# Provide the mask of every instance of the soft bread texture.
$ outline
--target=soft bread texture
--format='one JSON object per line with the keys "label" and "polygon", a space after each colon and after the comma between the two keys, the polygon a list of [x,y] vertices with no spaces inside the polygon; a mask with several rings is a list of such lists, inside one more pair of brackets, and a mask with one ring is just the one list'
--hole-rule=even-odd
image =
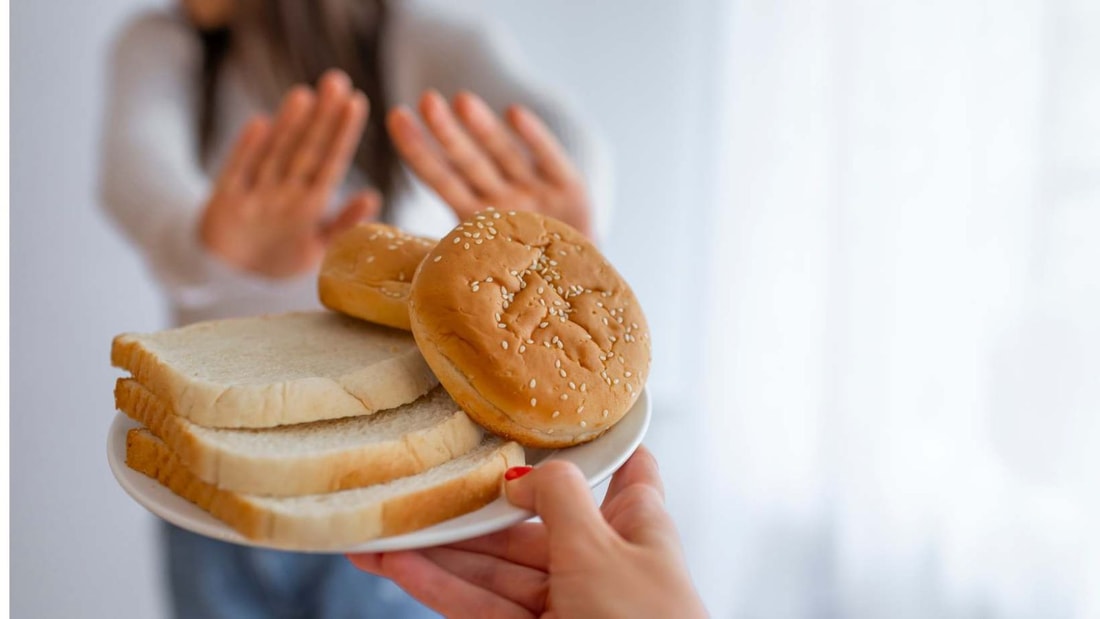
{"label": "soft bread texture", "polygon": [[114,338],[111,363],[128,371],[177,414],[197,424],[212,427],[267,427],[370,414],[411,402],[439,384],[409,334],[329,312],[319,311],[205,322],[150,334],[125,334]]}
{"label": "soft bread texture", "polygon": [[413,280],[410,301],[411,328],[424,357],[449,393],[475,421],[493,432],[533,447],[561,447],[593,440],[622,418],[638,397],[649,373],[650,347],[647,323],[633,291],[586,237],[564,223],[537,214],[484,211],[455,228],[425,257]]}
{"label": "soft bread texture", "polygon": [[249,494],[287,496],[324,493],[382,483],[421,472],[469,452],[481,442],[483,433],[440,387],[409,404],[372,415],[263,429],[221,429],[201,427],[172,413],[169,406],[133,379],[119,379],[115,391],[116,407],[160,438],[198,479],[223,489]]}
{"label": "soft bread texture", "polygon": [[510,467],[524,464],[524,451],[518,444],[491,437],[466,454],[420,474],[365,488],[297,497],[262,497],[223,490],[196,477],[163,442],[145,429],[135,429],[128,432],[126,461],[128,466],[162,483],[176,494],[197,505],[250,539],[284,549],[320,550],[335,549],[377,538],[417,530],[480,508],[500,495],[502,474]]}
{"label": "soft bread texture", "polygon": [[436,240],[408,234],[394,227],[378,223],[365,223],[352,228],[333,239],[326,252],[318,280],[318,290],[321,303],[328,308],[354,317],[409,331],[408,298],[410,284],[415,270],[428,251],[436,245]]}

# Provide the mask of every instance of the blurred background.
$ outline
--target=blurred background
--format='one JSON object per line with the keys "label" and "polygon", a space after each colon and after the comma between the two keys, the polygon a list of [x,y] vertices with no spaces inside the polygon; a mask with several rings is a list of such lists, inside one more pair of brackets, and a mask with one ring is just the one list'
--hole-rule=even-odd
{"label": "blurred background", "polygon": [[[500,23],[519,44],[527,69],[568,96],[597,125],[613,150],[616,201],[605,251],[638,291],[654,335],[654,421],[647,443],[657,452],[695,579],[714,617],[1100,617],[1100,119],[1100,6],[1091,0],[906,2],[705,0],[612,2],[464,2],[463,10]],[[105,465],[105,437],[113,412],[108,350],[115,333],[162,328],[168,320],[157,289],[134,250],[107,224],[97,204],[96,162],[109,41],[135,11],[172,4],[114,0],[66,5],[12,2],[12,460],[11,579],[13,616],[154,617],[164,614],[151,517],[118,488]]]}

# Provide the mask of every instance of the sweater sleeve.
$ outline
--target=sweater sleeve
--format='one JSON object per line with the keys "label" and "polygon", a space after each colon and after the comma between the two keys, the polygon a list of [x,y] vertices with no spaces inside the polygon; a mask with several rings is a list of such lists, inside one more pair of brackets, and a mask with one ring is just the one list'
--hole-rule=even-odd
{"label": "sweater sleeve", "polygon": [[389,35],[393,41],[389,52],[394,55],[390,64],[395,69],[394,92],[398,103],[413,104],[425,89],[434,88],[449,96],[460,90],[469,90],[482,98],[499,113],[512,104],[522,104],[533,110],[549,127],[565,148],[585,179],[591,202],[597,238],[605,239],[610,222],[613,188],[611,162],[606,143],[570,102],[532,79],[517,43],[500,26],[446,13],[427,14],[425,9],[406,8],[396,15]]}
{"label": "sweater sleeve", "polygon": [[201,59],[200,43],[180,21],[168,14],[147,14],[129,22],[118,38],[110,58],[107,115],[101,140],[100,194],[102,207],[127,238],[136,246],[176,307],[199,308],[233,295],[247,294],[250,289],[271,287],[272,283],[231,268],[207,252],[198,238],[198,220],[211,183],[198,161],[195,103],[197,99],[196,83]]}

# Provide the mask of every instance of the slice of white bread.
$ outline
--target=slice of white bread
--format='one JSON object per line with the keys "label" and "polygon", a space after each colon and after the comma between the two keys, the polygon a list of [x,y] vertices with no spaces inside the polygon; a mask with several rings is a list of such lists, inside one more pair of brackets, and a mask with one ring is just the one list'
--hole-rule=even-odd
{"label": "slice of white bread", "polygon": [[159,437],[197,478],[223,489],[259,495],[290,496],[331,492],[381,483],[420,472],[467,453],[481,442],[483,433],[440,387],[412,403],[372,415],[263,429],[223,429],[202,427],[173,414],[169,406],[132,378],[118,379],[115,391],[116,407]]}
{"label": "slice of white bread", "polygon": [[503,471],[524,463],[524,451],[518,444],[493,437],[486,438],[477,448],[460,457],[416,475],[369,487],[332,493],[293,497],[263,497],[222,490],[195,477],[179,460],[166,444],[145,429],[135,429],[128,432],[126,463],[132,468],[159,481],[178,495],[196,504],[246,537],[273,547],[303,550],[339,549],[375,538],[417,530],[480,508],[500,495]]}
{"label": "slice of white bread", "polygon": [[131,372],[134,378],[171,406],[175,413],[201,425],[212,427],[266,427],[369,414],[411,402],[438,384],[410,334],[329,312],[320,311],[212,321],[150,334],[124,334],[113,339],[112,364]]}

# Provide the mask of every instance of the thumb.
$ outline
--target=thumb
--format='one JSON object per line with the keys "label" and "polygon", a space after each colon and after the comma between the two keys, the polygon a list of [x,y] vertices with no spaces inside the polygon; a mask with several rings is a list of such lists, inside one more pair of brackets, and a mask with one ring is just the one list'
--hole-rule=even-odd
{"label": "thumb", "polygon": [[[509,501],[518,507],[535,512],[543,521],[547,528],[549,542],[552,547],[569,547],[590,546],[595,542],[613,533],[597,507],[586,480],[579,469],[570,462],[553,460],[505,483],[505,492]],[[522,473],[523,469],[510,469]]]}
{"label": "thumb", "polygon": [[382,197],[376,190],[368,189],[354,195],[347,201],[339,214],[331,221],[324,226],[323,234],[327,240],[366,219],[376,217],[381,209]]}

